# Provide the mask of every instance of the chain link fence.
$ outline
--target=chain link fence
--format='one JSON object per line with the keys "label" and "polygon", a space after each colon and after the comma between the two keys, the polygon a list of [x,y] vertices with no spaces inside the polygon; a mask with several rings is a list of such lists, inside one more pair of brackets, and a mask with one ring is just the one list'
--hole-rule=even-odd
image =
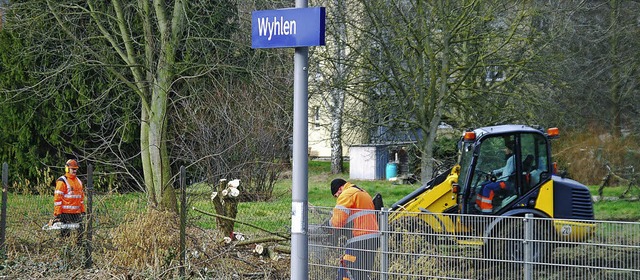
{"label": "chain link fence", "polygon": [[[289,271],[288,234],[290,230],[290,205],[276,210],[269,202],[253,203],[250,208],[240,202],[232,241],[228,241],[217,229],[214,207],[210,199],[213,188],[205,183],[184,186],[184,171],[176,184],[180,208],[179,215],[162,213],[150,215],[146,193],[140,192],[123,193],[107,191],[97,191],[92,182],[101,182],[100,174],[93,174],[89,165],[86,174],[78,175],[84,184],[86,211],[81,228],[85,230],[81,242],[77,242],[77,231],[71,230],[71,238],[61,238],[60,230],[48,230],[47,223],[53,216],[53,185],[48,193],[12,193],[13,183],[8,180],[8,165],[3,163],[2,180],[3,194],[0,221],[0,254],[0,277],[35,279],[64,279],[69,275],[86,279],[112,279],[112,277],[124,279],[170,279],[174,278],[207,279],[226,279],[251,277],[249,279],[287,279]],[[265,245],[265,252],[261,254],[252,251],[256,244]]]}
{"label": "chain link fence", "polygon": [[[93,187],[91,168],[88,175],[79,176],[84,183],[86,198],[85,204],[87,212],[83,217],[83,221],[79,226],[82,231],[71,230],[71,237],[63,238],[59,229],[50,230],[48,223],[53,217],[53,186],[49,194],[16,194],[8,191],[10,186],[7,174],[8,166],[4,162],[3,167],[2,184],[3,188],[2,211],[0,222],[0,243],[4,259],[10,260],[10,265],[20,262],[28,265],[18,269],[24,271],[25,275],[38,275],[44,278],[52,271],[65,271],[78,268],[91,268],[94,261],[93,257],[97,256],[102,262],[110,252],[117,252],[118,248],[114,248],[111,244],[111,230],[127,222],[127,215],[131,213],[141,213],[145,210],[146,201],[143,195],[108,193],[96,192]],[[9,270],[10,266],[1,266],[3,275]],[[22,271],[14,271],[9,273],[18,273]]]}
{"label": "chain link fence", "polygon": [[[640,279],[640,223],[624,222],[559,220],[531,217],[505,217],[420,213],[405,213],[395,216],[384,210],[377,212],[381,235],[379,248],[374,261],[366,266],[370,268],[370,278],[384,280],[427,279]],[[323,221],[329,218],[331,208],[310,207],[309,262],[310,279],[334,279],[339,268],[345,237],[336,238],[328,232],[339,229],[323,226]]]}

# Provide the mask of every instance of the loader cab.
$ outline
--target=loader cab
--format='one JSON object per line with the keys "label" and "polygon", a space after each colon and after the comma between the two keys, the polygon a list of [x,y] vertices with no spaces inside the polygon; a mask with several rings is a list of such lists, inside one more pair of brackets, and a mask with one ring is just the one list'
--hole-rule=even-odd
{"label": "loader cab", "polygon": [[517,125],[507,125],[483,128],[466,132],[459,143],[460,155],[459,163],[461,168],[458,180],[459,189],[458,196],[459,211],[464,214],[480,214],[499,215],[513,208],[532,207],[526,202],[530,197],[537,195],[536,191],[540,185],[551,178],[551,169],[550,148],[547,134],[540,130],[525,126]]}

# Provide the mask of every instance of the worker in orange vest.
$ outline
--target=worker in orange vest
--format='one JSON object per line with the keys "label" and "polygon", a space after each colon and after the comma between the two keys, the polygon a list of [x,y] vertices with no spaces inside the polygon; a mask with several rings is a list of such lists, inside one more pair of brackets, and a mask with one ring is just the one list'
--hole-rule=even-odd
{"label": "worker in orange vest", "polygon": [[[83,216],[85,212],[83,184],[77,176],[77,172],[79,168],[77,161],[72,158],[65,163],[65,174],[57,179],[56,184],[56,188],[54,194],[54,219],[49,223],[61,222],[65,224],[79,224],[78,229],[78,245],[81,241],[82,235],[82,224]],[[70,236],[70,230],[67,228],[62,228],[60,236],[64,238]]]}
{"label": "worker in orange vest", "polygon": [[342,280],[352,280],[369,279],[369,273],[372,267],[377,249],[379,245],[379,238],[380,234],[378,226],[377,217],[371,196],[364,190],[355,185],[338,178],[331,181],[331,193],[338,200],[333,210],[330,226],[336,229],[345,229],[350,230],[350,235],[345,245],[345,252],[340,261],[340,266],[337,279]]}

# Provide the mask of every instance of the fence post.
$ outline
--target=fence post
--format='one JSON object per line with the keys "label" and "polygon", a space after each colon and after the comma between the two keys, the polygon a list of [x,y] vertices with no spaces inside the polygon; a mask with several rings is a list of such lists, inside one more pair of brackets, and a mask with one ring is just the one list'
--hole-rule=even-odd
{"label": "fence post", "polygon": [[181,278],[184,279],[185,275],[186,248],[186,213],[187,209],[186,200],[186,174],[185,167],[181,165],[180,170],[180,174],[179,176],[181,193],[181,197],[180,226],[180,262],[179,273]]}
{"label": "fence post", "polygon": [[388,212],[383,206],[380,211],[379,220],[379,229],[381,234],[380,239],[380,272],[381,274],[379,280],[387,280],[388,276],[388,269],[389,265],[388,258],[388,234],[389,236],[388,227]]}
{"label": "fence post", "polygon": [[85,262],[84,264],[85,268],[89,268],[93,265],[92,256],[92,244],[93,222],[93,195],[94,191],[93,180],[93,167],[90,163],[87,166],[87,196],[87,207],[86,211],[87,223],[85,235]]}
{"label": "fence post", "polygon": [[6,259],[6,246],[5,242],[6,236],[6,219],[7,205],[8,179],[8,165],[5,161],[2,166],[2,203],[0,213],[0,258]]}
{"label": "fence post", "polygon": [[529,213],[525,215],[524,222],[524,238],[523,242],[524,248],[524,280],[533,280],[533,271],[532,267],[533,255],[533,228],[534,228],[533,214]]}

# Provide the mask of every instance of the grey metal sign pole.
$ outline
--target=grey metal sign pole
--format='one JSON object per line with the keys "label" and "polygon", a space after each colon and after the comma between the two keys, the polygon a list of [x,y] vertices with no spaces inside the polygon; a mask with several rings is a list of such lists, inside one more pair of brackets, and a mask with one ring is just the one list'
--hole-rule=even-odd
{"label": "grey metal sign pole", "polygon": [[[307,234],[308,226],[308,123],[308,47],[296,47],[294,57],[294,99],[293,134],[293,159],[292,182],[292,216],[291,239],[291,279],[308,279],[308,238]],[[295,8],[306,8],[308,4],[308,0],[295,0]]]}

